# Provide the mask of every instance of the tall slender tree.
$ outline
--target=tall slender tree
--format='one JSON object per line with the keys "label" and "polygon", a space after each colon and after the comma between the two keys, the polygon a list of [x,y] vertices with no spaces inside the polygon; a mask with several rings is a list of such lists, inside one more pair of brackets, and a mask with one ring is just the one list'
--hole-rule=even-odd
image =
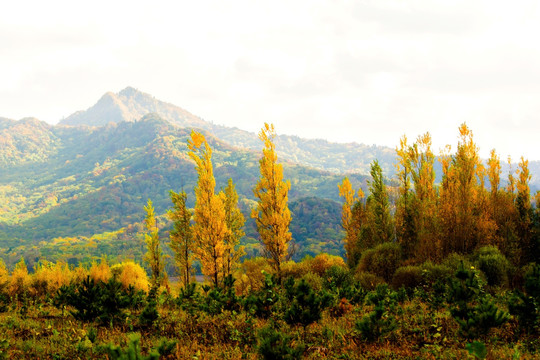
{"label": "tall slender tree", "polygon": [[415,194],[413,191],[411,179],[412,175],[412,147],[407,145],[407,139],[404,135],[400,140],[400,145],[396,149],[398,160],[396,167],[399,184],[398,195],[396,206],[395,223],[397,240],[401,245],[405,257],[412,257],[415,253],[418,241],[418,236],[416,226],[417,217],[415,213]]}
{"label": "tall slender tree", "polygon": [[225,218],[226,216],[222,197],[215,194],[215,181],[211,159],[212,151],[204,136],[198,132],[192,131],[191,137],[188,141],[189,155],[195,163],[198,176],[198,180],[195,190],[196,201],[194,211],[194,220],[193,233],[196,245],[196,256],[200,259],[202,267],[202,271],[204,275],[211,279],[215,287],[219,286],[223,275],[223,260],[226,248],[225,243],[225,239],[229,231],[227,227]]}
{"label": "tall slender tree", "polygon": [[344,246],[346,251],[347,262],[350,268],[355,268],[360,255],[359,240],[360,232],[361,230],[364,210],[361,201],[364,196],[362,189],[358,189],[357,196],[355,196],[355,192],[348,178],[346,176],[340,185],[338,184],[339,193],[340,197],[344,198],[344,202],[342,206],[342,225],[345,230]]}
{"label": "tall slender tree", "polygon": [[170,246],[173,251],[175,263],[182,285],[187,286],[191,281],[194,245],[193,240],[193,232],[190,224],[192,212],[186,207],[187,195],[184,191],[177,193],[171,190],[170,195],[173,205],[173,209],[168,211],[168,215],[173,223],[173,228],[170,232]]}
{"label": "tall slender tree", "polygon": [[145,234],[145,240],[147,247],[147,252],[145,256],[145,259],[149,265],[151,270],[151,283],[153,287],[157,287],[161,285],[166,285],[167,280],[165,271],[164,270],[164,265],[163,254],[160,246],[159,231],[152,202],[149,198],[147,204],[144,208],[146,212],[145,222],[145,226],[147,230]]}
{"label": "tall slender tree", "polygon": [[518,214],[517,231],[519,237],[521,253],[521,266],[532,260],[535,260],[530,258],[532,247],[531,249],[532,231],[532,220],[533,216],[531,202],[529,182],[531,178],[530,172],[528,166],[528,161],[521,157],[517,182],[516,184],[517,192],[515,200],[515,206]]}
{"label": "tall slender tree", "polygon": [[244,216],[238,206],[238,196],[232,179],[228,179],[228,184],[224,191],[220,193],[224,204],[225,212],[225,220],[227,227],[229,230],[225,238],[225,248],[223,264],[224,268],[224,276],[231,276],[238,265],[240,258],[245,254],[244,247],[239,245],[241,238],[245,235],[243,228],[245,221]]}
{"label": "tall slender tree", "polygon": [[389,199],[387,189],[383,179],[382,170],[377,160],[374,160],[371,166],[370,175],[371,173],[372,180],[368,182],[369,186],[370,194],[367,199],[368,218],[370,223],[372,237],[369,246],[375,246],[379,244],[393,240],[394,232],[393,220],[391,216]]}
{"label": "tall slender tree", "polygon": [[251,215],[255,220],[262,244],[264,248],[263,251],[269,259],[281,282],[281,265],[288,253],[288,245],[292,237],[289,227],[291,219],[291,214],[288,205],[288,192],[290,188],[290,181],[283,181],[283,170],[282,165],[277,163],[277,156],[274,143],[275,133],[274,126],[266,123],[259,134],[259,138],[264,142],[263,155],[259,161],[261,176],[253,191],[255,196],[258,200],[256,209],[253,209]]}

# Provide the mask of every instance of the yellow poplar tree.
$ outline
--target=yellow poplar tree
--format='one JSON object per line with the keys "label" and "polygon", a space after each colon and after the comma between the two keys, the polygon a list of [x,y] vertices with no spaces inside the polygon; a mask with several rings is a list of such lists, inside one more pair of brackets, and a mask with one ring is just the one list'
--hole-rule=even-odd
{"label": "yellow poplar tree", "polygon": [[180,278],[181,283],[186,286],[190,283],[192,270],[194,244],[193,243],[193,235],[190,223],[192,215],[191,211],[186,207],[187,195],[184,191],[177,193],[170,190],[170,195],[173,205],[173,209],[168,211],[168,216],[173,222],[173,228],[170,232],[170,246],[174,253],[174,259]]}
{"label": "yellow poplar tree", "polygon": [[192,131],[191,137],[188,141],[189,155],[194,161],[198,175],[198,180],[195,190],[196,201],[194,211],[194,221],[193,232],[195,243],[195,253],[201,262],[203,274],[213,281],[214,286],[218,286],[223,276],[223,260],[226,248],[225,239],[229,232],[226,222],[226,218],[225,207],[223,201],[223,197],[215,194],[215,181],[211,159],[212,151],[204,136],[198,132]]}
{"label": "yellow poplar tree", "polygon": [[160,247],[159,232],[152,202],[149,198],[147,204],[144,208],[146,212],[145,222],[145,226],[147,230],[145,234],[145,242],[147,246],[147,251],[145,258],[149,265],[151,270],[151,285],[157,287],[161,285],[166,285],[167,279],[164,267],[163,253]]}
{"label": "yellow poplar tree", "polygon": [[346,176],[340,185],[338,183],[339,194],[344,200],[342,207],[342,225],[345,230],[344,246],[346,251],[347,262],[350,267],[354,268],[360,254],[357,254],[360,228],[361,228],[361,222],[359,218],[361,214],[357,213],[362,210],[360,200],[365,196],[360,188],[358,192],[356,197],[355,192],[348,178]]}
{"label": "yellow poplar tree", "polygon": [[224,268],[223,272],[225,277],[232,275],[233,271],[237,268],[240,258],[245,254],[243,246],[239,246],[240,239],[245,235],[243,228],[245,221],[244,216],[238,207],[238,197],[233,180],[229,178],[227,187],[225,188],[224,192],[220,192],[225,208],[225,219],[227,227],[229,231],[225,238],[225,251],[223,263]]}
{"label": "yellow poplar tree", "polygon": [[531,178],[530,172],[528,166],[528,161],[522,157],[519,166],[518,178],[516,185],[517,192],[515,200],[515,205],[518,215],[517,228],[517,232],[519,236],[521,253],[521,265],[523,265],[530,261],[536,260],[531,258],[532,216],[532,211],[530,191],[529,182]]}
{"label": "yellow poplar tree", "polygon": [[288,192],[290,188],[290,181],[283,181],[283,170],[282,165],[277,163],[277,156],[274,143],[275,133],[274,126],[266,123],[264,127],[259,134],[259,138],[264,142],[263,155],[259,162],[261,176],[253,191],[255,196],[258,200],[257,208],[253,210],[251,216],[255,219],[258,231],[264,248],[263,250],[265,254],[271,261],[273,267],[281,281],[281,265],[288,253],[288,244],[292,238],[289,228],[291,218],[291,214],[288,205]]}

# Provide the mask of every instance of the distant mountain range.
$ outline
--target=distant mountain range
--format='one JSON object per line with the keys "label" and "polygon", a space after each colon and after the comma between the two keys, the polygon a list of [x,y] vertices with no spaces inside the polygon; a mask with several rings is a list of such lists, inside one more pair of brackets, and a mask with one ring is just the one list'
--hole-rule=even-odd
{"label": "distant mountain range", "polygon": [[[129,122],[138,120],[148,113],[155,113],[165,120],[180,127],[201,129],[206,130],[225,142],[240,149],[261,150],[261,142],[256,134],[239,129],[218,125],[205,121],[200,118],[177,106],[157,100],[152,96],[129,87],[116,94],[108,91],[96,104],[85,111],[79,111],[61,121],[59,125],[76,125],[103,126],[110,122],[117,123],[125,121]],[[280,159],[315,168],[340,173],[369,173],[369,165],[375,158],[381,162],[384,171],[393,172],[394,150],[390,148],[381,146],[370,146],[353,143],[343,144],[333,143],[323,140],[302,139],[296,136],[279,135],[276,141],[276,148]]]}
{"label": "distant mountain range", "polygon": [[[56,126],[31,118],[16,121],[0,117],[0,256],[12,259],[22,254],[34,261],[44,256],[44,245],[59,237],[89,238],[94,235],[129,227],[143,220],[143,206],[150,197],[158,214],[164,214],[170,206],[169,190],[185,190],[188,194],[188,203],[192,206],[194,201],[193,190],[196,180],[194,164],[187,155],[187,140],[192,129],[198,129],[204,133],[212,148],[217,186],[224,187],[228,178],[232,178],[236,185],[244,212],[247,216],[254,200],[252,190],[259,176],[258,162],[262,145],[256,134],[238,129],[209,123],[181,108],[158,100],[150,95],[129,87],[117,93],[106,93],[96,104],[85,111],[79,111],[64,119]],[[276,143],[279,159],[284,165],[286,178],[291,181],[290,201],[293,214],[292,233],[298,245],[297,258],[322,251],[337,254],[343,253],[339,198],[337,185],[347,173],[356,188],[361,186],[365,189],[369,165],[374,159],[378,159],[386,176],[393,176],[396,152],[388,147],[332,143],[322,140],[310,140],[292,136],[278,136]],[[256,249],[256,232],[253,222],[248,218],[244,243]],[[530,167],[533,174],[533,188],[540,172],[540,162],[531,162]],[[104,251],[112,254],[121,251],[113,242]]]}

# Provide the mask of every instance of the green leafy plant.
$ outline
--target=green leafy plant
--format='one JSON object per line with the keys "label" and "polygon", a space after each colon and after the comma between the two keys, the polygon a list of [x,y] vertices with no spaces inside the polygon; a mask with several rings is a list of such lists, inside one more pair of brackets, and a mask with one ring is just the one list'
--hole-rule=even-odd
{"label": "green leafy plant", "polygon": [[330,305],[331,296],[323,290],[320,295],[314,292],[310,285],[303,279],[296,285],[287,285],[286,290],[290,302],[284,313],[284,320],[289,324],[296,324],[301,325],[305,328],[312,323],[318,321],[321,317],[322,310],[326,307]]}
{"label": "green leafy plant", "polygon": [[258,353],[263,360],[288,360],[301,359],[303,352],[304,354],[305,347],[302,343],[296,344],[294,342],[292,336],[284,333],[275,328],[275,324],[272,323],[261,329],[258,334]]}
{"label": "green leafy plant", "polygon": [[374,310],[369,314],[358,320],[355,325],[358,332],[360,332],[362,338],[368,341],[374,341],[394,331],[397,326],[392,313],[397,303],[398,294],[388,288],[387,284],[377,285],[376,290],[369,293],[366,298],[366,303],[374,305]]}
{"label": "green leafy plant", "polygon": [[482,284],[476,272],[463,268],[463,267],[457,271],[454,279],[452,279],[449,291],[449,303],[454,305],[450,308],[450,312],[460,327],[460,334],[467,338],[476,338],[482,335],[486,335],[491,328],[500,326],[509,320],[509,314],[497,308],[490,297],[487,296],[482,290]]}
{"label": "green leafy plant", "polygon": [[146,356],[141,353],[140,340],[141,335],[138,333],[133,333],[128,336],[128,345],[124,348],[111,344],[104,345],[103,349],[108,355],[109,359],[114,360],[158,360],[161,356],[165,356],[171,353],[175,346],[176,342],[163,339],[161,341],[157,348],[152,349]]}

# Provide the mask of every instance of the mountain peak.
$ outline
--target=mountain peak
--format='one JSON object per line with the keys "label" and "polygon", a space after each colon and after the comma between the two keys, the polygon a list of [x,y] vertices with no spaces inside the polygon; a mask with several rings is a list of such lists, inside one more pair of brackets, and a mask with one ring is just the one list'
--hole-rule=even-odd
{"label": "mountain peak", "polygon": [[129,86],[117,93],[108,92],[104,94],[96,104],[85,111],[76,112],[60,122],[63,125],[78,125],[103,126],[110,122],[135,121],[150,113],[154,113],[166,120],[174,124],[184,127],[195,127],[205,129],[209,129],[211,125],[180,107],[157,100],[151,95],[140,91],[133,87]]}

